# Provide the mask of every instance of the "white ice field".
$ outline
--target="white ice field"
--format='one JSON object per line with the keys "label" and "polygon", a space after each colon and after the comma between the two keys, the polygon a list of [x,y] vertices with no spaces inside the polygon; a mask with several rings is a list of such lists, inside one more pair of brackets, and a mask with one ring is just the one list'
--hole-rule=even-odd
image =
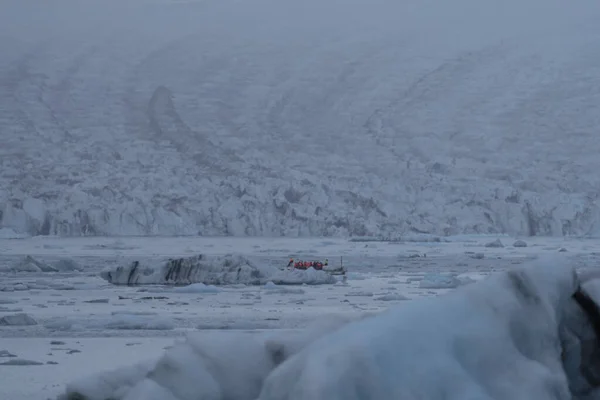
{"label": "white ice field", "polygon": [[[103,378],[88,376],[145,361],[154,362],[177,340],[191,333],[197,345],[222,362],[225,371],[232,371],[218,384],[246,393],[248,397],[227,397],[253,400],[256,389],[247,383],[271,370],[255,358],[269,349],[283,347],[282,354],[295,351],[344,321],[379,313],[389,308],[401,310],[412,304],[456,290],[460,292],[479,285],[478,281],[539,259],[559,260],[561,271],[594,269],[600,257],[600,240],[525,238],[524,243],[509,237],[464,236],[447,239],[415,237],[399,242],[355,241],[340,239],[162,238],[53,238],[3,239],[0,244],[0,398],[10,400],[53,399],[64,392],[68,383],[92,400],[117,399],[220,399],[214,392],[215,380],[202,381],[201,388],[193,387],[205,378],[197,361],[181,359],[183,370],[176,381],[167,376],[165,386],[185,388],[166,395],[152,386],[128,390],[140,381],[150,366],[135,371],[125,370]],[[135,259],[148,266],[160,266],[165,258],[200,254],[217,257],[234,252],[254,265],[282,266],[291,258],[329,259],[333,265],[341,256],[348,270],[347,281],[319,285],[231,284],[217,286],[197,284],[180,287],[165,285],[123,286],[111,284],[101,277],[102,271],[128,265]],[[414,347],[412,341],[426,337],[429,343],[419,344],[411,364],[421,357],[433,368],[448,357],[445,350],[439,350],[436,337],[459,334],[464,320],[476,325],[486,314],[480,303],[499,301],[505,313],[510,313],[514,294],[507,296],[486,289],[486,297],[458,307],[448,304],[449,310],[440,314],[439,305],[446,306],[442,297],[437,304],[424,304],[418,314],[405,317],[412,327],[400,335],[410,350]],[[476,328],[473,332],[472,352],[479,355],[485,349],[499,349],[495,342],[506,340],[499,332],[511,316],[499,315],[497,322],[484,321],[482,335],[492,335],[482,344]],[[551,261],[534,280],[557,285],[556,270]],[[523,392],[530,395],[540,389],[536,376],[522,382]],[[527,317],[522,329],[539,322],[540,311],[524,309],[537,315]],[[323,399],[324,394],[310,393],[289,399]],[[552,297],[554,289],[542,289],[540,295]],[[482,397],[460,397],[460,389],[453,398],[503,398],[498,396]],[[366,339],[361,346],[374,346],[378,344]],[[380,328],[374,326],[360,331],[373,332]],[[351,382],[350,377],[339,377],[340,382]],[[452,312],[465,313],[449,319]],[[443,398],[430,393],[428,399]],[[324,374],[338,374],[332,369]],[[147,390],[159,397],[149,397]],[[361,360],[363,371],[369,370]],[[456,372],[458,366],[447,367]],[[502,370],[502,361],[495,368]]]}

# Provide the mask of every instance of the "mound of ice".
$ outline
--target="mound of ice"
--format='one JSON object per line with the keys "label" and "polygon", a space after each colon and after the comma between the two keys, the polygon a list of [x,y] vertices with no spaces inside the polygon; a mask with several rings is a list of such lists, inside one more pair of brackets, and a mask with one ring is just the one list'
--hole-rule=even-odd
{"label": "mound of ice", "polygon": [[157,284],[184,284],[201,283],[215,285],[246,283],[259,284],[264,276],[264,272],[244,258],[236,255],[216,256],[197,255],[191,257],[171,259],[159,265],[143,265],[137,260],[126,266],[119,266],[107,269],[101,272],[101,277],[111,283],[122,285]]}
{"label": "mound of ice", "polygon": [[11,353],[7,350],[0,350],[0,358],[13,358],[17,357],[17,356]]}
{"label": "mound of ice", "polygon": [[314,324],[299,332],[249,334],[238,332],[207,332],[190,334],[185,342],[179,343],[166,352],[158,361],[151,361],[90,376],[67,385],[66,392],[59,399],[73,399],[100,400],[110,399],[121,400],[185,400],[208,399],[254,400],[260,391],[263,380],[278,365],[298,352],[313,340],[335,330],[349,320],[339,317],[332,317]]}
{"label": "mound of ice", "polygon": [[[259,400],[354,400],[368,398],[373,400],[421,398],[430,400],[445,399],[568,399],[575,398],[594,383],[586,380],[581,371],[594,366],[593,358],[599,343],[588,339],[595,334],[584,313],[571,297],[579,289],[574,269],[563,266],[538,265],[527,269],[517,269],[506,272],[440,297],[409,302],[374,317],[350,324],[310,345],[271,374],[264,384]],[[573,363],[563,366],[563,357]]]}
{"label": "mound of ice", "polygon": [[37,323],[32,317],[27,314],[23,313],[8,315],[3,316],[0,320],[0,326],[25,326],[36,325]]}
{"label": "mound of ice", "polygon": [[244,257],[237,255],[216,256],[199,255],[190,257],[171,259],[159,265],[148,265],[144,266],[137,260],[128,265],[108,268],[100,273],[101,277],[111,283],[121,285],[167,284],[186,285],[197,283],[208,285],[245,284],[259,285],[271,281],[280,284],[319,284],[335,282],[335,278],[323,271],[317,271],[311,268],[307,270],[281,270],[270,265],[257,266]]}
{"label": "mound of ice", "polygon": [[503,248],[504,246],[500,239],[497,239],[493,241],[485,244],[485,247],[490,248]]}
{"label": "mound of ice", "polygon": [[426,289],[450,289],[455,288],[461,285],[461,281],[454,275],[450,274],[432,274],[434,273],[425,275],[422,280],[421,278],[419,285],[419,288]]}
{"label": "mound of ice", "polygon": [[13,229],[4,227],[0,228],[0,239],[20,239],[28,237],[28,235],[20,233],[16,233]]}
{"label": "mound of ice", "polygon": [[58,272],[59,270],[53,267],[30,256],[26,256],[10,268],[12,271],[19,272]]}
{"label": "mound of ice", "polygon": [[111,371],[85,377],[77,380],[67,385],[66,393],[58,397],[58,399],[67,400],[83,399],[90,400],[123,399],[128,391],[139,382],[143,380],[147,373],[153,369],[156,364],[156,360],[149,360],[130,366],[122,367]]}
{"label": "mound of ice", "polygon": [[61,259],[50,264],[39,260],[33,257],[28,255],[18,261],[12,265],[0,268],[1,269],[16,272],[32,272],[37,273],[42,272],[46,273],[51,272],[60,272],[83,271],[82,267],[74,261],[70,259]]}

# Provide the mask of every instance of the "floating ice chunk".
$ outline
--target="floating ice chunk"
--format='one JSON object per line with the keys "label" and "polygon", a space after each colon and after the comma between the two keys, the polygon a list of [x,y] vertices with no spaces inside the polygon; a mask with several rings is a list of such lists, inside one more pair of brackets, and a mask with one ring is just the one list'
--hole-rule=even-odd
{"label": "floating ice chunk", "polygon": [[44,363],[36,361],[24,359],[17,358],[13,358],[9,360],[4,362],[0,362],[0,365],[5,366],[29,366],[40,365],[44,365]]}
{"label": "floating ice chunk", "polygon": [[36,325],[37,323],[32,317],[27,314],[23,313],[18,313],[20,314],[7,315],[0,318],[0,326],[25,326]]}
{"label": "floating ice chunk", "polygon": [[388,294],[375,298],[375,300],[384,301],[397,301],[408,300],[408,298],[402,295],[398,294]]}
{"label": "floating ice chunk", "polygon": [[421,279],[419,284],[419,288],[426,289],[450,289],[455,288],[461,285],[461,281],[455,275],[449,274],[427,274]]}
{"label": "floating ice chunk", "polygon": [[503,248],[504,246],[500,239],[496,239],[495,241],[489,242],[485,244],[485,247],[492,248]]}

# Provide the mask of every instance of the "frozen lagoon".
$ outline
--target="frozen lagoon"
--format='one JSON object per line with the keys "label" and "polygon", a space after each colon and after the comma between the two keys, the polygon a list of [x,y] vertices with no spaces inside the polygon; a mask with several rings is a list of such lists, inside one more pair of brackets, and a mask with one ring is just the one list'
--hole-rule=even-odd
{"label": "frozen lagoon", "polygon": [[[423,297],[431,297],[545,255],[560,254],[570,260],[580,269],[593,268],[600,257],[600,239],[526,238],[527,247],[515,247],[516,238],[489,236],[462,236],[447,238],[413,237],[401,242],[331,239],[284,239],[172,237],[168,238],[68,238],[42,237],[0,240],[0,318],[24,314],[30,318],[13,318],[11,323],[0,326],[0,349],[12,356],[0,357],[0,363],[17,359],[33,361],[32,365],[1,365],[0,392],[1,398],[29,400],[56,396],[68,381],[96,372],[159,356],[163,349],[189,332],[223,330],[223,334],[240,331],[251,332],[303,328],[315,319],[337,316],[352,318],[385,310],[392,306]],[[163,285],[141,286],[115,286],[102,279],[98,272],[109,266],[126,264],[134,260],[152,260],[201,254],[219,256],[231,253],[242,255],[253,262],[284,266],[290,257],[309,259],[329,258],[331,263],[338,263],[341,256],[348,271],[347,280],[330,285],[195,285],[177,288]],[[16,269],[28,255],[38,262],[54,265],[61,260],[69,260],[73,268],[56,272],[30,271]],[[498,238],[504,247],[492,245]]]}

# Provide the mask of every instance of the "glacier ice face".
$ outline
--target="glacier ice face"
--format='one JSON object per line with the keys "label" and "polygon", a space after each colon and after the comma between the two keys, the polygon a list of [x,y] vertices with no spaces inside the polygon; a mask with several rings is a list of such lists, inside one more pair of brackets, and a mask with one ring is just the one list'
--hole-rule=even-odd
{"label": "glacier ice face", "polygon": [[0,233],[42,235],[164,235],[357,236],[411,232],[445,234],[502,232],[524,235],[598,234],[600,228],[597,126],[600,110],[596,43],[600,6],[594,1],[510,0],[495,4],[458,0],[452,4],[352,0],[344,3],[344,18],[340,18],[337,0],[226,2],[213,1],[177,2],[133,0],[123,7],[116,2],[92,1],[84,10],[73,0],[35,8],[45,23],[29,25],[32,9],[22,2],[7,0],[0,16],[0,127]]}
{"label": "glacier ice face", "polygon": [[592,324],[600,322],[598,309],[593,319],[574,298],[575,293],[584,294],[596,308],[600,301],[600,279],[586,279],[581,283],[573,268],[544,261],[535,265],[511,270],[461,288],[443,296],[405,302],[383,313],[354,320],[335,318],[294,333],[256,334],[212,332],[192,335],[184,342],[171,349],[139,381],[131,383],[131,373],[111,372],[68,386],[66,396],[73,399],[99,400],[97,380],[111,382],[112,397],[119,400],[191,400],[200,398],[218,400],[308,400],[418,398],[435,399],[520,399],[591,400],[599,398],[600,363],[598,359],[599,337]]}

